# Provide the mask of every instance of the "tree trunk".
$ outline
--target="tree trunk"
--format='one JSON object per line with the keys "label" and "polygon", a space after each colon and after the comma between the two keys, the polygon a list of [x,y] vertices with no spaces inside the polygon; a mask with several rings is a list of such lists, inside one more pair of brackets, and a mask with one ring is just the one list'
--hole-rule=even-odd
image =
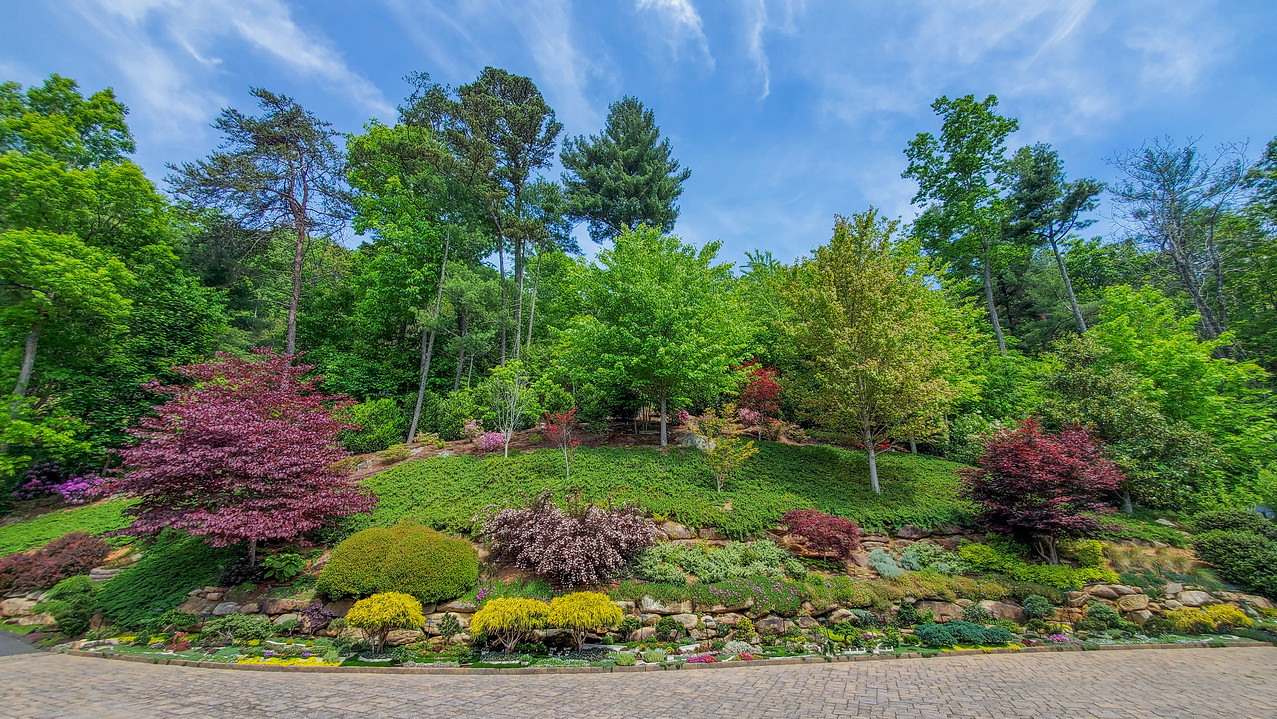
{"label": "tree trunk", "polygon": [[16,415],[16,410],[22,399],[26,397],[30,381],[33,374],[33,369],[38,347],[38,344],[45,320],[41,319],[34,324],[26,337],[23,356],[17,381],[13,393],[17,399],[10,413],[11,418]]}
{"label": "tree trunk", "polygon": [[909,441],[910,454],[917,454],[916,444],[915,440],[911,438]]}
{"label": "tree trunk", "polygon": [[516,328],[515,359],[517,360],[521,357],[523,308],[524,298],[524,274],[523,240],[516,240],[514,250],[514,258],[515,306],[515,322]]}
{"label": "tree trunk", "polygon": [[296,335],[297,321],[302,283],[302,272],[306,246],[308,239],[304,220],[298,222],[298,233],[293,266],[291,295],[287,321],[286,354],[291,357],[296,351]]}
{"label": "tree trunk", "polygon": [[256,564],[257,547],[258,539],[249,539],[249,553],[248,558],[249,566],[255,566]]}
{"label": "tree trunk", "polygon": [[459,313],[459,351],[453,389],[454,392],[458,390],[460,386],[461,377],[464,369],[465,353],[464,342],[467,330],[468,318],[468,310],[464,310]]}
{"label": "tree trunk", "polygon": [[873,434],[868,427],[863,429],[863,439],[867,453],[871,487],[876,494],[881,494],[881,490],[878,477],[876,463],[876,454]]}
{"label": "tree trunk", "polygon": [[667,446],[667,392],[662,391],[660,398],[660,446],[663,447]]}
{"label": "tree trunk", "polygon": [[1134,514],[1132,494],[1128,488],[1123,488],[1121,492],[1122,504],[1122,511],[1129,516]]}
{"label": "tree trunk", "polygon": [[533,329],[539,284],[541,257],[539,251],[537,257],[536,272],[532,294],[532,300],[529,312],[528,327],[526,343],[526,347],[530,352],[532,341]]}
{"label": "tree trunk", "polygon": [[1052,250],[1065,288],[1067,297],[1078,324],[1080,333],[1085,333],[1087,329],[1085,321],[1080,309],[1063,257],[1059,250],[1055,237],[1052,235],[1049,239]]}
{"label": "tree trunk", "polygon": [[450,229],[445,236],[445,251],[442,259],[439,279],[433,313],[430,323],[422,328],[421,367],[418,395],[406,443],[411,443],[416,435],[419,423],[429,371],[431,364],[436,333],[435,325],[439,317],[446,273],[446,265],[450,248]]}
{"label": "tree trunk", "polygon": [[991,262],[987,246],[982,263],[982,275],[988,312],[995,335],[1000,354],[1006,355],[1006,345],[1000,324],[993,292],[991,266]]}
{"label": "tree trunk", "polygon": [[506,331],[506,327],[508,315],[508,307],[505,284],[504,245],[503,239],[501,239],[499,249],[499,281],[501,301],[501,314],[499,326],[500,346],[500,364],[503,368],[506,363],[507,340]]}

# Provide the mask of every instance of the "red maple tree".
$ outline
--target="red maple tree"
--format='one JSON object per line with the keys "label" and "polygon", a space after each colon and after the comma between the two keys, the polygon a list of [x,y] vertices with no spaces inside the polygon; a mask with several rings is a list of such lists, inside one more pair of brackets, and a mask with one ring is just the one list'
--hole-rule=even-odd
{"label": "red maple tree", "polygon": [[862,530],[850,520],[829,515],[814,509],[788,510],[781,519],[788,527],[789,533],[804,537],[808,548],[843,559],[848,558],[859,545]]}
{"label": "red maple tree", "polygon": [[1088,513],[1105,509],[1103,493],[1117,490],[1121,479],[1117,466],[1102,455],[1100,443],[1083,427],[1070,427],[1057,434],[1044,433],[1037,421],[1031,418],[1016,428],[1000,432],[989,439],[976,469],[966,471],[966,494],[978,507],[981,520],[989,529],[1031,543],[1043,559],[1058,565],[1057,539],[1087,536],[1099,528],[1100,523]]}
{"label": "red maple tree", "polygon": [[760,441],[763,425],[779,411],[781,387],[777,381],[779,374],[775,368],[766,367],[754,359],[741,365],[738,369],[747,373],[746,383],[741,389],[737,404],[740,409],[756,413]]}
{"label": "red maple tree", "polygon": [[567,411],[555,413],[545,413],[544,420],[546,430],[545,435],[548,440],[559,447],[564,454],[565,462],[565,479],[570,479],[570,466],[572,457],[575,453],[576,448],[581,444],[581,440],[573,435],[578,428],[577,411],[575,407]]}
{"label": "red maple tree", "polygon": [[134,495],[141,500],[127,511],[135,518],[126,532],[150,534],[170,526],[204,538],[216,547],[248,540],[253,563],[257,541],[296,538],[333,518],[372,510],[376,498],[333,464],[349,455],[337,441],[338,432],[359,428],[335,417],[333,413],[353,403],[345,395],[327,395],[318,390],[319,377],[304,377],[313,367],[292,362],[297,358],[278,354],[267,348],[257,348],[254,361],[219,353],[214,361],[173,369],[194,384],[174,386],[147,385],[171,398],[131,432],[138,443],[119,452],[126,470],[110,480],[110,491]]}

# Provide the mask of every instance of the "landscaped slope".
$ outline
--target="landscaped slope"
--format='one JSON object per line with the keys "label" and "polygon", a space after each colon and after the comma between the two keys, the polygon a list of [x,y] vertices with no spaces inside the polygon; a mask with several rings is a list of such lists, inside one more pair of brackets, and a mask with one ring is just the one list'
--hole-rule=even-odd
{"label": "landscaped slope", "polygon": [[671,448],[666,456],[651,448],[604,448],[579,450],[572,463],[571,482],[564,479],[563,454],[550,448],[504,458],[500,457],[449,456],[402,463],[365,480],[380,499],[371,522],[385,527],[407,518],[447,531],[470,532],[472,518],[489,504],[516,501],[549,487],[560,498],[577,489],[586,501],[637,502],[650,513],[696,527],[714,526],[733,538],[763,534],[789,509],[811,507],[854,520],[869,529],[895,527],[907,523],[927,526],[939,522],[966,523],[970,518],[969,506],[959,498],[961,465],[938,459],[900,453],[885,453],[877,460],[884,493],[876,496],[868,487],[866,454],[827,446],[795,446],[763,442],[760,453],[736,472],[719,495],[699,450]]}

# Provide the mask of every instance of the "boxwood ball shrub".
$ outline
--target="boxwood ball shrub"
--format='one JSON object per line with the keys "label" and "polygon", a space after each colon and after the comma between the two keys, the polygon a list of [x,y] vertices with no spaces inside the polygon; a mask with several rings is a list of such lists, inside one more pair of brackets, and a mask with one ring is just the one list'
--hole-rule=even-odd
{"label": "boxwood ball shrub", "polygon": [[539,600],[514,597],[500,597],[489,601],[472,616],[470,628],[472,633],[484,635],[497,644],[507,653],[512,653],[517,645],[535,630],[546,626],[550,610],[549,605]]}
{"label": "boxwood ball shrub", "polygon": [[623,612],[607,595],[595,592],[578,592],[553,598],[549,606],[548,622],[550,626],[568,630],[571,635],[575,650],[581,651],[586,631],[593,629],[617,627],[624,620]]}
{"label": "boxwood ball shrub", "polygon": [[328,597],[361,597],[380,592],[399,592],[409,594],[426,604],[457,598],[474,586],[478,577],[478,556],[470,542],[449,538],[421,525],[401,524],[392,529],[369,528],[352,535],[334,549],[317,582],[316,591]]}
{"label": "boxwood ball shrub", "polygon": [[425,622],[421,604],[414,596],[397,592],[385,592],[368,597],[357,602],[352,606],[345,618],[347,625],[364,630],[368,635],[374,651],[380,651],[384,645],[388,632],[397,629],[419,629]]}

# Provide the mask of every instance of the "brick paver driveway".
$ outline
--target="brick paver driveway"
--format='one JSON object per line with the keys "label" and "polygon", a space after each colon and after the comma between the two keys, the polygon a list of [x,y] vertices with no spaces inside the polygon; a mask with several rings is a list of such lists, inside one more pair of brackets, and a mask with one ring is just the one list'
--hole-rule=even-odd
{"label": "brick paver driveway", "polygon": [[0,657],[0,716],[9,717],[306,717],[639,717],[752,719],[766,717],[1066,717],[1072,719],[1238,717],[1272,719],[1277,716],[1277,647],[1220,649],[1186,649],[945,657],[891,661],[630,674],[479,676],[271,673],[163,666],[45,654]]}

